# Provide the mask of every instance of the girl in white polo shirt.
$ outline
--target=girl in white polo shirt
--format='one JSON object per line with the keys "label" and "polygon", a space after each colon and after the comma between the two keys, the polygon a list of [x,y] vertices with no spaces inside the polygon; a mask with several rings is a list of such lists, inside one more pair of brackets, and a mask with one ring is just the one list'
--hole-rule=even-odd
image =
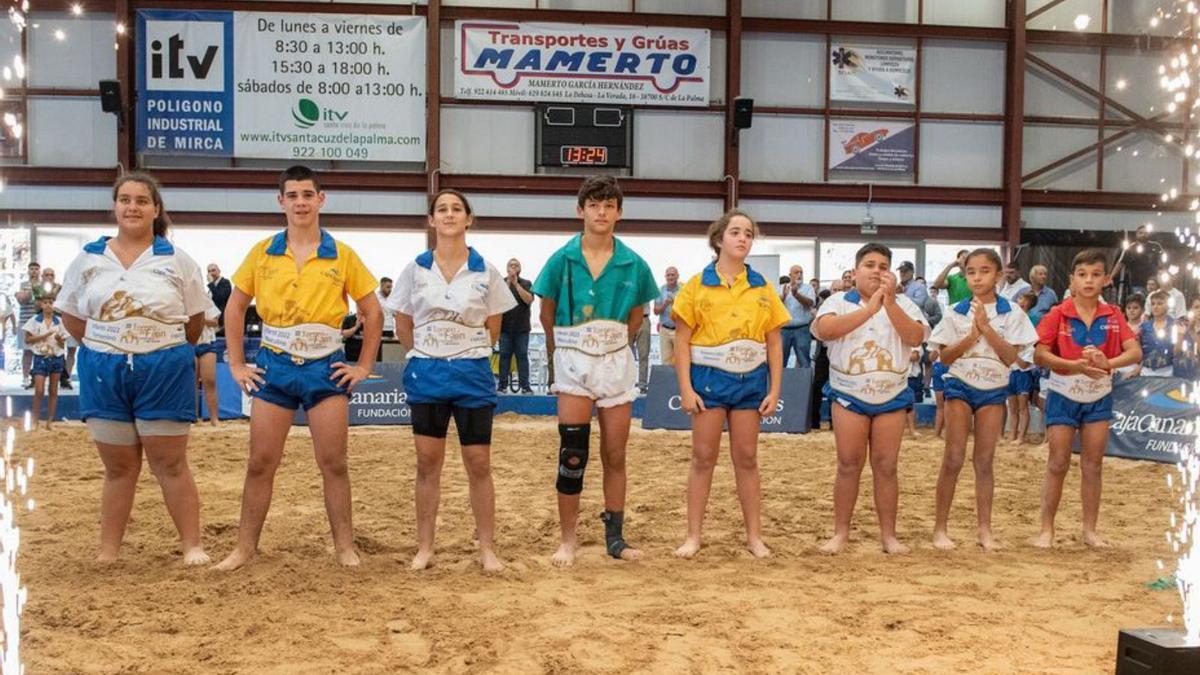
{"label": "girl in white polo shirt", "polygon": [[209,562],[200,542],[198,493],[186,459],[188,434],[195,417],[195,366],[193,345],[202,331],[204,312],[211,303],[197,263],[165,238],[168,221],[157,181],[146,173],[128,173],[117,179],[112,192],[118,235],[89,242],[69,266],[55,305],[69,333],[82,343],[78,357],[80,417],[86,421],[105,467],[98,560],[105,563],[116,559],[132,507],[143,451],[162,489],[167,507],[179,533],[186,565]]}
{"label": "girl in white polo shirt", "polygon": [[466,232],[475,220],[467,197],[454,190],[442,190],[430,204],[428,220],[438,236],[435,249],[422,253],[399,274],[384,309],[395,314],[396,335],[409,351],[404,381],[417,454],[416,507],[419,546],[410,568],[424,569],[432,563],[445,443],[450,418],[454,417],[469,481],[470,499],[475,518],[482,566],[489,572],[504,568],[494,552],[494,490],[490,470],[490,449],[493,412],[498,400],[489,358],[499,332],[502,315],[517,304],[499,271],[466,244]]}

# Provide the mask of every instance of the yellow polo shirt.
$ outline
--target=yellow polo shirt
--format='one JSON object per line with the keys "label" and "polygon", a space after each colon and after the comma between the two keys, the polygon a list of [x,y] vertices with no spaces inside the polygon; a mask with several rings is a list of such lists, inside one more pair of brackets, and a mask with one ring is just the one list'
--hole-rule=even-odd
{"label": "yellow polo shirt", "polygon": [[347,296],[357,300],[373,292],[378,282],[350,247],[336,240],[322,228],[320,245],[298,273],[295,258],[287,244],[286,230],[260,242],[253,247],[231,279],[233,285],[246,294],[255,298],[257,312],[266,324],[283,328],[306,323],[317,323],[340,329],[349,308]]}
{"label": "yellow polo shirt", "polygon": [[725,284],[712,263],[703,272],[692,277],[683,287],[676,297],[672,312],[674,318],[687,324],[693,331],[691,343],[698,346],[716,346],[736,340],[747,339],[765,343],[767,333],[780,328],[790,322],[791,316],[772,286],[758,273],[747,266],[734,280],[732,286]]}

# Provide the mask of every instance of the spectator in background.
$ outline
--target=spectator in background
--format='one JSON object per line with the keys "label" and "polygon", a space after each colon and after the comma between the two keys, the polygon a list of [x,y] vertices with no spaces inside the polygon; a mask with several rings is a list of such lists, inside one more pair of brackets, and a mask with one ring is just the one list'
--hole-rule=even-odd
{"label": "spectator in background", "polygon": [[855,286],[855,283],[852,270],[844,270],[841,276],[841,286],[840,290],[847,291]]}
{"label": "spectator in background", "polygon": [[942,317],[940,303],[928,292],[923,279],[914,276],[915,269],[912,261],[903,261],[898,268],[899,287],[903,290],[904,294],[920,308],[931,326],[936,326]]}
{"label": "spectator in background", "polygon": [[1122,251],[1113,269],[1112,278],[1119,281],[1123,280],[1126,287],[1132,293],[1138,293],[1146,297],[1153,291],[1145,285],[1146,280],[1154,275],[1166,261],[1164,251],[1161,245],[1150,239],[1150,231],[1148,225],[1142,225],[1137,228],[1134,241]]}
{"label": "spectator in background", "polygon": [[0,294],[0,370],[3,370],[3,344],[6,340],[8,332],[8,327],[11,323],[12,332],[17,332],[16,315],[8,295]]}
{"label": "spectator in background", "polygon": [[1054,290],[1045,285],[1048,279],[1048,269],[1042,265],[1034,265],[1030,271],[1030,287],[1029,291],[1037,295],[1037,303],[1029,313],[1029,317],[1036,327],[1049,310],[1058,303],[1058,297]]}
{"label": "spectator in background", "polygon": [[810,285],[806,284],[803,279],[803,271],[801,265],[792,265],[780,288],[780,297],[790,315],[790,321],[781,329],[783,360],[786,368],[790,352],[794,352],[796,357],[796,367],[807,368],[811,366],[811,325],[816,305],[816,297]]}
{"label": "spectator in background", "polygon": [[[18,325],[23,326],[38,313],[37,303],[42,294],[41,267],[37,262],[30,262],[27,269],[28,275],[26,279],[22,280],[19,290],[15,293],[15,298],[18,304]],[[26,344],[25,331],[17,330],[17,337],[18,347],[22,354],[22,368],[23,388],[32,389],[33,385],[30,375],[33,357],[33,353]]]}
{"label": "spectator in background", "polygon": [[814,294],[814,297],[816,297],[820,294],[821,290],[820,282],[818,278],[812,277],[809,282]]}
{"label": "spectator in background", "polygon": [[652,303],[647,303],[643,309],[643,321],[631,344],[634,350],[638,363],[639,372],[637,386],[638,390],[642,393],[646,393],[647,387],[650,361],[651,343],[650,311]]}
{"label": "spectator in background", "polygon": [[1144,287],[1147,294],[1152,293],[1160,289],[1160,286],[1157,277],[1153,275],[1147,278],[1146,278]]}
{"label": "spectator in background", "polygon": [[[952,306],[973,296],[963,272],[968,251],[964,249],[957,252],[956,259],[947,265],[933,282],[932,289],[937,290],[946,289],[948,294],[948,305]],[[958,272],[951,272],[957,268]]]}
{"label": "spectator in background", "polygon": [[[69,380],[75,362],[78,346],[78,342],[72,337],[68,335],[65,347],[64,371],[58,375],[61,389],[74,389]],[[56,272],[51,268],[43,268],[41,275],[42,296],[51,295],[57,297],[62,285],[56,282]]]}
{"label": "spectator in background", "polygon": [[1167,307],[1169,316],[1173,319],[1178,320],[1186,317],[1188,309],[1185,297],[1183,293],[1174,287],[1174,278],[1169,274],[1165,274],[1160,276],[1162,280],[1161,286],[1161,290],[1167,293],[1168,297]]}
{"label": "spectator in background", "polygon": [[344,349],[346,357],[346,362],[350,363],[357,362],[360,356],[363,342],[361,334],[364,325],[360,317],[355,313],[350,313],[345,316],[342,323],[342,335],[344,343]]}
{"label": "spectator in background", "polygon": [[1003,297],[1012,303],[1016,303],[1018,298],[1026,291],[1030,289],[1030,283],[1021,278],[1019,269],[1014,261],[1010,261],[1005,265],[1004,272],[1004,280],[997,290],[997,294]]}
{"label": "spectator in background", "polygon": [[516,356],[518,379],[520,392],[524,394],[532,394],[529,372],[528,347],[531,325],[532,282],[520,277],[521,263],[514,257],[507,262],[505,281],[516,302],[514,307],[502,315],[499,345],[498,391],[502,392],[506,390],[511,380],[511,360]]}
{"label": "spectator in background", "polygon": [[229,294],[233,292],[233,286],[226,277],[221,276],[221,268],[217,268],[217,263],[209,263],[209,297],[212,298],[212,304],[216,305],[218,310],[221,310],[221,328],[224,329],[224,308],[229,302]]}
{"label": "spectator in background", "polygon": [[[381,307],[385,306],[385,302],[390,295],[392,291],[394,283],[392,279],[388,277],[381,277],[379,286],[376,291],[377,298]],[[395,337],[395,317],[393,312],[384,310],[383,323],[383,334],[388,337]]]}
{"label": "spectator in background", "polygon": [[678,269],[673,266],[667,268],[664,275],[666,283],[660,287],[659,297],[654,301],[653,312],[660,317],[658,326],[660,350],[660,364],[667,366],[672,366],[675,340],[675,324],[671,314],[675,298],[680,289],[678,282]]}

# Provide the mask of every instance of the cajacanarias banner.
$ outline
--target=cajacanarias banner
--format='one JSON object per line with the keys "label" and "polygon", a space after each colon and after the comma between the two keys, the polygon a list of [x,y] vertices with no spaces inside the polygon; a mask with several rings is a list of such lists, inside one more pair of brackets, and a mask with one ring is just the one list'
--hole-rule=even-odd
{"label": "cajacanarias banner", "polygon": [[1106,454],[1112,456],[1176,463],[1185,451],[1190,452],[1196,441],[1197,423],[1200,407],[1188,400],[1195,383],[1174,377],[1139,377],[1113,385],[1113,417],[1110,428]]}
{"label": "cajacanarias banner", "polygon": [[424,162],[425,106],[425,18],[339,14],[153,10],[137,11],[137,151],[155,155],[201,155],[227,157],[410,162]]}
{"label": "cajacanarias banner", "polygon": [[460,20],[455,25],[455,96],[466,99],[511,100],[649,105],[708,106],[710,86],[710,31],[702,29],[608,26],[571,24]]}

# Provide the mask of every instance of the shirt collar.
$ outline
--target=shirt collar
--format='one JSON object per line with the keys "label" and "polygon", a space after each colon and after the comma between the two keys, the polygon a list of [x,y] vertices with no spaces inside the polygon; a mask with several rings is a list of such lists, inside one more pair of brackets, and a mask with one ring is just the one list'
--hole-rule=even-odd
{"label": "shirt collar", "polygon": [[[634,260],[634,254],[620,239],[613,236],[613,253],[609,263],[613,265],[623,265],[632,264]],[[569,259],[585,265],[587,264],[582,252],[582,234],[577,234],[564,246],[564,255]]]}
{"label": "shirt collar", "polygon": [[[173,255],[175,251],[173,245],[168,240],[163,237],[156,235],[153,240],[152,249],[154,255]],[[83,249],[86,253],[103,255],[107,247],[107,243],[112,237],[105,235],[96,240],[84,245]]]}
{"label": "shirt collar", "polygon": [[[1065,299],[1059,306],[1060,312],[1065,316],[1078,319],[1080,316],[1074,302],[1074,297]],[[1113,306],[1105,302],[1097,300],[1098,302],[1094,318],[1111,315],[1115,311]]]}
{"label": "shirt collar", "polygon": [[[320,228],[321,240],[317,250],[317,257],[325,259],[337,259],[338,255],[336,241],[324,228]],[[285,230],[276,234],[272,239],[270,244],[265,251],[267,255],[278,256],[286,255],[287,250],[287,231]]]}
{"label": "shirt collar", "polygon": [[[995,304],[997,315],[1005,314],[1011,311],[1011,303],[1001,296],[997,295]],[[954,306],[954,310],[960,314],[965,316],[969,313],[971,304],[972,298],[968,298],[961,301]]]}
{"label": "shirt collar", "polygon": [[[714,261],[703,269],[701,281],[702,285],[712,287],[724,285],[719,273],[716,270],[716,262]],[[760,274],[756,272],[747,264],[744,271],[735,277],[733,286],[737,284],[737,280],[744,275],[750,287],[755,288],[763,286],[766,284],[765,278]]]}
{"label": "shirt collar", "polygon": [[844,293],[844,298],[846,301],[856,305],[861,302],[861,296],[856,288]]}
{"label": "shirt collar", "polygon": [[[470,272],[482,272],[486,271],[486,264],[482,256],[475,251],[472,247],[468,247],[467,267]],[[433,250],[427,250],[418,256],[415,261],[420,266],[426,269],[432,269],[434,261],[434,254]]]}

